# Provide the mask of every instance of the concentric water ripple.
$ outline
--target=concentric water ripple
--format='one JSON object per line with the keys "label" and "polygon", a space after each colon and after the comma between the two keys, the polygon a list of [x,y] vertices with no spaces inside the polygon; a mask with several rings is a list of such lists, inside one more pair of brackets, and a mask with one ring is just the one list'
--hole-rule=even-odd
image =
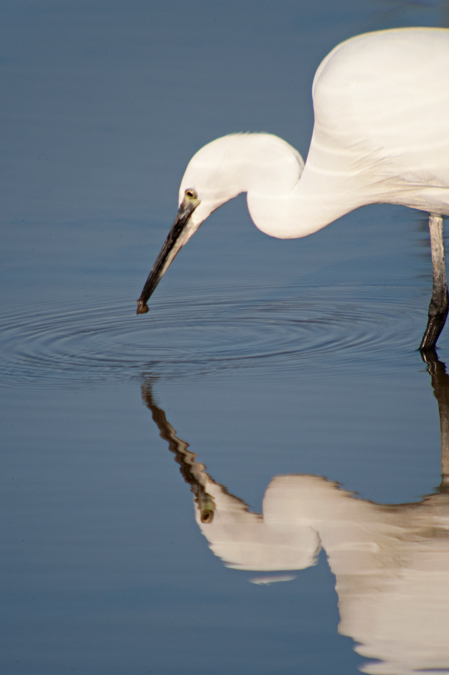
{"label": "concentric water ripple", "polygon": [[84,305],[60,311],[43,305],[34,316],[24,315],[15,310],[3,316],[2,324],[0,375],[3,383],[23,383],[46,380],[53,383],[97,381],[113,378],[128,379],[150,372],[157,376],[174,377],[223,369],[242,368],[287,369],[303,367],[306,359],[314,368],[328,357],[337,358],[346,367],[358,360],[376,356],[384,362],[393,347],[408,351],[416,349],[420,330],[425,326],[425,313],[416,312],[411,300],[402,302],[391,297],[398,293],[379,287],[368,289],[307,287],[267,301],[263,289],[243,289],[239,294],[229,292],[229,300],[218,300],[214,297],[191,297],[163,303],[155,301],[148,316],[136,317],[130,303],[98,307]]}

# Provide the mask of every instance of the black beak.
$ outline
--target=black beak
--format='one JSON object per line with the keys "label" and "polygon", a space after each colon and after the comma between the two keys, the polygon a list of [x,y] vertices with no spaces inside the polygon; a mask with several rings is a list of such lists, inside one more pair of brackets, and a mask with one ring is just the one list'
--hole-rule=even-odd
{"label": "black beak", "polygon": [[137,314],[147,313],[149,310],[147,302],[175,257],[190,236],[189,227],[188,228],[191,215],[200,202],[197,197],[195,191],[186,191],[186,194],[180,206],[174,223],[146,281],[141,294],[137,302]]}

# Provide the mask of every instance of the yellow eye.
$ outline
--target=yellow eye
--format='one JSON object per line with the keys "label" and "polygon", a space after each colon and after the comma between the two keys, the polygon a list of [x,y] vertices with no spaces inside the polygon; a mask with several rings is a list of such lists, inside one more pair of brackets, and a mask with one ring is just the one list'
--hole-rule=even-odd
{"label": "yellow eye", "polygon": [[201,511],[201,522],[207,524],[207,523],[211,523],[213,520],[214,515],[214,511],[210,509],[206,509]]}
{"label": "yellow eye", "polygon": [[185,196],[191,199],[196,199],[199,197],[194,189],[186,189],[185,192]]}

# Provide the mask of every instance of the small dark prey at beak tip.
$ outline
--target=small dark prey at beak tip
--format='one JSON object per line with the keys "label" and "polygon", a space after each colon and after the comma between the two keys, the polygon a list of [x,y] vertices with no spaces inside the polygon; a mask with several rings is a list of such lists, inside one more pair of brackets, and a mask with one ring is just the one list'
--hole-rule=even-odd
{"label": "small dark prey at beak tip", "polygon": [[179,240],[189,221],[191,215],[200,202],[195,191],[187,190],[185,196],[180,206],[174,223],[155,262],[151,271],[146,281],[141,294],[137,302],[137,314],[146,314],[149,310],[147,302],[163,276],[182,246],[177,246]]}

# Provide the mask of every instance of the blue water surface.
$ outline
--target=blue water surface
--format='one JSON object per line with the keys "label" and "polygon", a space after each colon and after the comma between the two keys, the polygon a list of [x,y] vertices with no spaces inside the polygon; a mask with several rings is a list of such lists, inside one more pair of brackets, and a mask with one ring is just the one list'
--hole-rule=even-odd
{"label": "blue water surface", "polygon": [[[176,212],[178,184],[191,154],[213,138],[236,131],[268,131],[282,136],[306,156],[312,129],[311,82],[321,60],[339,41],[362,32],[400,26],[449,24],[447,2],[284,0],[156,2],[0,0],[0,46],[3,203],[0,217],[2,286],[0,380],[2,430],[1,471],[0,671],[9,675],[226,673],[339,674],[449,670],[438,626],[448,627],[447,505],[441,488],[440,411],[444,418],[445,374],[431,377],[417,350],[424,328],[432,283],[426,214],[384,205],[362,208],[305,240],[281,241],[266,237],[251,224],[243,196],[216,212],[181,252],[152,299],[149,315],[135,316],[136,300]],[[449,360],[449,331],[438,343],[441,365]],[[384,616],[396,616],[390,643],[384,644]],[[286,568],[285,545],[302,561]],[[203,523],[204,504],[212,505],[213,523]],[[407,601],[415,610],[412,628],[407,624]],[[409,594],[412,587],[424,590],[418,600]],[[414,638],[414,652],[399,630]],[[260,540],[247,545],[254,527]]]}

